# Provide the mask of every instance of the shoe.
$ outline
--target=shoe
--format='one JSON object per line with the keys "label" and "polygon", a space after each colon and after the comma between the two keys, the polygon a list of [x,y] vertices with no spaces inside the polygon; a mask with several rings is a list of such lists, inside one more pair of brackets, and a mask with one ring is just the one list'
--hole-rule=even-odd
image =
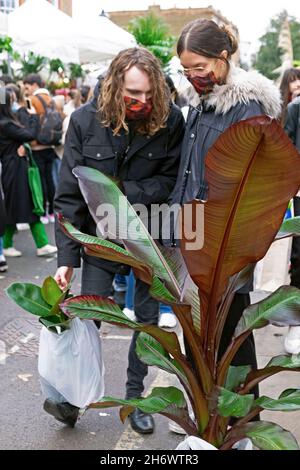
{"label": "shoe", "polygon": [[43,247],[38,249],[37,250],[37,256],[41,256],[39,257],[45,256],[52,255],[56,253],[57,253],[57,247],[48,244]]}
{"label": "shoe", "polygon": [[55,419],[73,428],[77,421],[79,414],[79,408],[76,407],[66,402],[62,403],[57,402],[51,399],[46,399],[43,406],[44,410],[49,414],[55,417]]}
{"label": "shoe", "polygon": [[55,218],[54,214],[48,214],[48,219],[50,223],[55,223]]}
{"label": "shoe", "polygon": [[45,225],[49,224],[49,220],[48,217],[44,216],[41,216],[40,219],[41,222]]}
{"label": "shoe", "polygon": [[13,247],[11,247],[7,249],[3,249],[3,253],[5,257],[10,257],[14,258],[17,257],[21,257],[23,253],[17,250]]}
{"label": "shoe", "polygon": [[124,307],[123,312],[131,321],[136,321],[136,318],[134,310],[128,309],[129,308],[125,308]]}
{"label": "shoe", "polygon": [[170,421],[169,424],[169,430],[174,433],[177,434],[182,435],[186,435],[186,431],[179,425],[175,422],[174,421]]}
{"label": "shoe", "polygon": [[176,316],[172,313],[162,313],[160,316],[158,326],[161,328],[172,328],[176,327],[177,323],[177,321]]}
{"label": "shoe", "polygon": [[287,335],[285,338],[284,343],[284,347],[287,353],[292,354],[299,354],[300,352],[300,327],[290,327]]}
{"label": "shoe", "polygon": [[17,229],[18,231],[22,231],[29,230],[30,228],[29,224],[25,223],[19,223],[21,224],[17,224]]}
{"label": "shoe", "polygon": [[130,414],[130,423],[133,430],[140,434],[152,434],[154,430],[154,420],[152,416],[148,414],[144,413],[138,409],[134,409],[136,410],[134,412]]}
{"label": "shoe", "polygon": [[6,261],[0,261],[0,273],[3,273],[7,271],[8,269],[8,267]]}

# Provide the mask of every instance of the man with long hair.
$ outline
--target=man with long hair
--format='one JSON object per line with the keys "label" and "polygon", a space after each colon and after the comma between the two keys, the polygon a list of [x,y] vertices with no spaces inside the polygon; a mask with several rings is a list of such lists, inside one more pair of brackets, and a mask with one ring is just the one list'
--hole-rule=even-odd
{"label": "man with long hair", "polygon": [[[78,183],[72,172],[73,168],[79,165],[93,168],[119,180],[121,188],[131,204],[142,204],[149,208],[153,204],[161,204],[166,202],[176,182],[184,123],[181,112],[171,101],[170,93],[158,60],[146,49],[137,47],[122,51],[112,62],[107,74],[96,91],[94,100],[73,113],[67,134],[59,184],[56,195],[55,207],[56,213],[60,213],[81,231],[92,235],[96,235],[96,226],[90,214],[79,188]],[[109,297],[115,273],[128,273],[127,267],[113,262],[98,259],[82,254],[83,261],[82,280],[82,294]],[[55,277],[60,287],[65,289],[72,277],[73,269],[81,266],[81,247],[65,236],[57,226],[56,237],[58,249],[58,269]],[[140,361],[135,353],[136,334],[134,334],[130,348],[126,388],[126,399],[140,398],[144,390],[143,381],[147,373],[147,366]],[[135,293],[135,314],[139,323],[158,324],[159,303],[150,297],[148,286],[137,278]],[[44,407],[47,411],[68,424],[75,424],[78,411],[68,403],[58,405],[46,399]],[[130,421],[134,430],[143,434],[152,433],[154,428],[153,417],[136,410],[130,416]]]}

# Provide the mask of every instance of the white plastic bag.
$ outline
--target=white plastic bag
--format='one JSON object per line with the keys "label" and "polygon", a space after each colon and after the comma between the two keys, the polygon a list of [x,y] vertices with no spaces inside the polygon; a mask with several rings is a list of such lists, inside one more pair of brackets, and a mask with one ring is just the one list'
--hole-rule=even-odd
{"label": "white plastic bag", "polygon": [[103,361],[101,343],[98,330],[94,322],[87,320],[83,321],[77,318],[71,321],[70,329],[65,331],[60,334],[56,334],[43,327],[40,336],[38,369],[41,377],[42,390],[46,397],[59,401],[65,401],[80,408],[84,408],[91,404],[99,401],[104,395],[104,374],[105,370]]}
{"label": "white plastic bag", "polygon": [[190,436],[180,443],[175,450],[218,450],[218,449],[209,443],[201,439],[194,436]]}

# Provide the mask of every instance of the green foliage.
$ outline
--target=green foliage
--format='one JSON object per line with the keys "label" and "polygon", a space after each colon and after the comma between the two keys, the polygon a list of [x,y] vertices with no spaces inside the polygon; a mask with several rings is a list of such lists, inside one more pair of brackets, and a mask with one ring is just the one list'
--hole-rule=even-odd
{"label": "green foliage", "polygon": [[78,78],[84,78],[85,74],[85,73],[81,65],[80,64],[70,63],[69,66],[69,78],[72,80],[74,80]]}
{"label": "green foliage", "polygon": [[12,40],[10,37],[6,36],[0,36],[0,53],[6,52],[11,53],[13,52],[12,44]]}
{"label": "green foliage", "polygon": [[[279,76],[272,72],[281,66],[281,57],[282,52],[278,46],[279,35],[283,20],[285,19],[286,12],[283,12],[272,19],[267,31],[260,39],[260,48],[253,60],[253,66],[260,72],[270,79],[274,79]],[[293,17],[289,17],[290,27],[293,45],[294,56],[295,60],[300,60],[300,23]]]}
{"label": "green foliage", "polygon": [[163,66],[167,66],[173,55],[173,50],[175,42],[175,38],[169,34],[169,28],[162,20],[151,12],[149,14],[135,19],[130,22],[128,29],[134,36],[138,44],[143,46],[150,50],[161,62]]}
{"label": "green foliage", "polygon": [[20,59],[21,68],[20,69],[22,76],[25,76],[32,73],[38,73],[47,65],[49,61],[46,57],[34,54],[31,50],[27,55]]}

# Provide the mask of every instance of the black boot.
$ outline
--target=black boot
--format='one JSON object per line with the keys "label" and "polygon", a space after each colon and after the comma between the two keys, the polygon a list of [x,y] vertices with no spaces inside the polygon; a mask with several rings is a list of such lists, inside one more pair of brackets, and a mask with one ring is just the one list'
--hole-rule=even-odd
{"label": "black boot", "polygon": [[152,416],[148,414],[144,413],[138,409],[134,409],[136,410],[134,412],[130,414],[130,422],[132,429],[138,433],[143,434],[152,434],[154,430],[154,420]]}
{"label": "black boot", "polygon": [[79,413],[79,408],[76,407],[66,402],[62,403],[57,402],[51,399],[46,399],[43,406],[44,410],[56,418],[59,421],[73,428],[77,421]]}

